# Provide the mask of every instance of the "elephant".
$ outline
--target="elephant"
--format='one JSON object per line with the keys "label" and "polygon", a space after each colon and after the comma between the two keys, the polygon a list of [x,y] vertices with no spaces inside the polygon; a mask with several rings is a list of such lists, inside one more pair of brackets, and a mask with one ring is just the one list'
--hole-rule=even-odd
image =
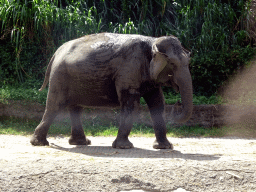
{"label": "elephant", "polygon": [[139,105],[141,96],[145,100],[149,109],[156,138],[153,144],[153,148],[158,149],[173,149],[173,145],[168,140],[166,135],[167,131],[163,116],[165,107],[165,102],[161,86],[168,86],[181,93],[181,103],[177,102],[174,106],[171,114],[174,122],[183,123],[190,119],[193,108],[193,92],[191,75],[189,70],[190,52],[183,47],[177,37],[173,36],[152,37],[134,34],[99,33],[84,36],[80,38],[66,42],[59,47],[49,62],[42,87],[39,91],[43,90],[49,82],[49,87],[46,104],[46,108],[40,124],[36,128],[30,141],[32,145],[39,146],[50,145],[46,138],[49,128],[54,119],[61,110],[68,108],[71,120],[71,135],[69,139],[69,144],[74,145],[90,145],[91,142],[85,135],[82,127],[81,118],[83,107],[93,108],[104,107],[120,108],[120,120],[118,133],[116,138],[112,144],[112,148],[126,149],[133,148],[133,144],[129,141],[128,137],[133,125],[133,119],[135,112]]}

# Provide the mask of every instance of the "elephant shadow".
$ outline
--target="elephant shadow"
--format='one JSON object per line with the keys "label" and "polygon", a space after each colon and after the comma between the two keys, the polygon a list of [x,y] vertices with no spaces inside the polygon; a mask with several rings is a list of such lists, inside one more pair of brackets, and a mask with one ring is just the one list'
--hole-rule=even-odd
{"label": "elephant shadow", "polygon": [[196,154],[190,153],[183,153],[177,150],[163,149],[157,149],[159,150],[153,149],[151,150],[142,148],[122,149],[117,149],[110,146],[94,146],[76,145],[76,146],[72,148],[68,148],[52,143],[50,143],[50,147],[54,149],[73,153],[82,154],[87,156],[103,158],[172,158],[188,160],[197,160],[202,161],[209,160],[207,161],[217,160],[219,159],[221,155],[220,154],[214,155],[195,153]]}

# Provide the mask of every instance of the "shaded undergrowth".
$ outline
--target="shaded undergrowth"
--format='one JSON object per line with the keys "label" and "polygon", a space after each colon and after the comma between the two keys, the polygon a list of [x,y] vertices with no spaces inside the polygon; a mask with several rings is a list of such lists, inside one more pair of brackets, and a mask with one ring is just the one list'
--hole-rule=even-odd
{"label": "shaded undergrowth", "polygon": [[[34,87],[26,87],[26,86],[22,84],[18,86],[13,86],[7,85],[0,87],[0,103],[8,103],[8,100],[22,100],[32,102],[37,102],[44,105],[46,104],[46,100],[48,91],[49,90],[45,89],[42,91],[38,91],[39,87],[41,86],[36,84]],[[194,105],[207,104],[221,104],[221,99],[219,96],[215,96],[215,95],[207,97],[208,96],[201,96],[193,95],[193,103]],[[164,95],[166,104],[174,104],[178,101],[182,99],[181,98],[180,94],[173,92],[164,92]],[[140,102],[142,105],[146,105],[145,101],[142,97]]]}

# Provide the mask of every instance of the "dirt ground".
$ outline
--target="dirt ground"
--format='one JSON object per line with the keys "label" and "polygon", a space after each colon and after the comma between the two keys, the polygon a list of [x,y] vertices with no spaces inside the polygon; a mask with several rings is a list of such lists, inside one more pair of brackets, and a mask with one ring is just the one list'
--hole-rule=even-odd
{"label": "dirt ground", "polygon": [[111,148],[114,137],[89,137],[92,142],[92,146],[69,146],[67,137],[49,137],[48,140],[51,146],[45,147],[35,147],[30,145],[29,141],[29,137],[22,136],[0,135],[0,191],[4,192],[7,191],[42,191],[46,192],[69,191],[169,191],[219,191],[256,191],[256,139],[224,138],[219,139],[207,138],[202,139],[194,138],[168,138],[174,145],[174,150],[161,150],[153,149],[152,144],[155,138],[147,138],[131,137],[130,140],[136,148],[125,150]]}

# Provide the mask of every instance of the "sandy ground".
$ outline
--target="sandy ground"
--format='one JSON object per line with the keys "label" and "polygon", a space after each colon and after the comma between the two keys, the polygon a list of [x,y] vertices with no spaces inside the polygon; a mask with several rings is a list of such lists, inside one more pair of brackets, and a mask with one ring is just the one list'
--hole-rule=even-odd
{"label": "sandy ground", "polygon": [[111,147],[114,137],[89,137],[92,142],[92,146],[72,146],[68,144],[68,138],[60,137],[49,137],[48,140],[51,146],[43,147],[36,147],[29,144],[29,137],[22,136],[0,135],[0,191],[43,191],[47,192],[68,191],[172,191],[180,192],[191,191],[256,191],[256,139],[226,138],[217,139],[209,138],[168,138],[174,145],[174,150],[158,150],[152,148],[154,138],[131,137],[130,140],[134,145],[134,149],[114,149]]}

